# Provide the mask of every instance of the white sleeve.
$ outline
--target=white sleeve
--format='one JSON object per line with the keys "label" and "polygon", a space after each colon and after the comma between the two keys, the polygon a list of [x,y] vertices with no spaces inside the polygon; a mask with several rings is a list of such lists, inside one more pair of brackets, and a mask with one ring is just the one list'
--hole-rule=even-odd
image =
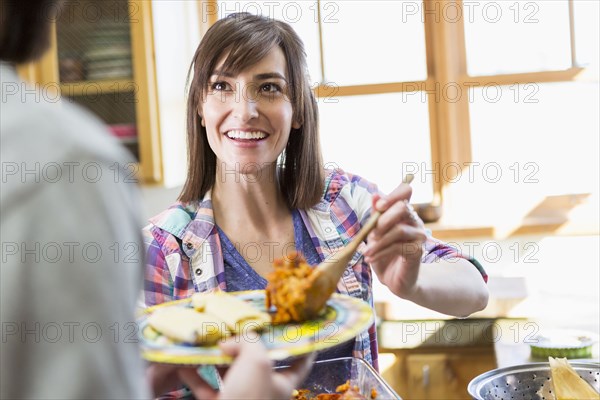
{"label": "white sleeve", "polygon": [[[2,327],[1,378],[1,398],[46,398],[74,399],[109,398],[132,399],[149,397],[149,392],[143,377],[144,364],[139,354],[134,313],[135,301],[142,282],[143,253],[139,226],[134,210],[138,206],[134,184],[124,182],[124,171],[115,171],[112,161],[99,161],[92,156],[87,159],[66,156],[56,163],[63,166],[65,162],[78,162],[80,167],[71,177],[66,167],[60,180],[54,182],[56,176],[40,173],[35,183],[33,175],[3,175],[1,212],[2,216],[1,317]],[[100,180],[89,169],[87,177],[80,168],[87,163],[99,167],[102,174]]]}

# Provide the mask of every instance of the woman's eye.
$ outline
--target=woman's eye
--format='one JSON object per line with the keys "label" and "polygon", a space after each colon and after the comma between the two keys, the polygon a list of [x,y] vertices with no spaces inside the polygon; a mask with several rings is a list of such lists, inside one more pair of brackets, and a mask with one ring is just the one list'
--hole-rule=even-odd
{"label": "woman's eye", "polygon": [[274,83],[266,83],[261,86],[261,91],[264,92],[270,93],[281,92],[281,87],[278,85]]}
{"label": "woman's eye", "polygon": [[211,84],[211,89],[216,91],[220,91],[227,90],[228,86],[226,82],[215,82]]}

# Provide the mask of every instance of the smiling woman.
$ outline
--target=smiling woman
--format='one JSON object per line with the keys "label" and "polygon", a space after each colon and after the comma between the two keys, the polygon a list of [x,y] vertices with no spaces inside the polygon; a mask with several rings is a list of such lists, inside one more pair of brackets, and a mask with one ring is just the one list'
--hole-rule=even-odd
{"label": "smiling woman", "polygon": [[[217,174],[216,151],[212,149],[210,141],[227,133],[221,129],[236,131],[227,136],[245,136],[244,132],[261,131],[254,125],[266,124],[265,128],[281,130],[280,122],[261,116],[258,121],[254,119],[259,108],[269,115],[276,114],[278,120],[282,119],[294,129],[290,132],[284,130],[283,135],[291,134],[290,140],[286,137],[267,138],[270,146],[275,142],[282,146],[277,155],[285,148],[284,156],[279,160],[286,168],[280,169],[279,181],[284,187],[295,188],[299,182],[302,187],[292,191],[285,201],[291,207],[307,207],[319,199],[323,188],[322,161],[317,135],[317,106],[306,75],[307,70],[303,45],[293,30],[285,22],[273,21],[267,27],[262,19],[242,14],[235,14],[219,22],[219,28],[208,31],[196,52],[192,66],[193,74],[188,101],[188,135],[189,157],[188,176],[180,198],[181,202],[192,201],[202,197],[214,185]],[[256,166],[256,159],[245,162],[222,165],[234,171]],[[273,173],[277,156],[257,163],[269,162]],[[226,121],[218,121],[219,116],[212,114],[227,113],[230,118]]]}
{"label": "smiling woman", "polygon": [[[337,285],[338,292],[360,299],[373,306],[372,284],[374,271],[382,282],[397,296],[427,307],[456,316],[466,316],[485,307],[487,300],[486,275],[478,262],[426,234],[422,221],[412,215],[408,203],[413,192],[408,184],[401,183],[388,195],[381,193],[374,184],[343,170],[324,170],[319,142],[317,105],[310,84],[302,42],[288,24],[268,18],[241,13],[219,20],[207,31],[194,56],[188,104],[188,176],[178,203],[152,219],[144,231],[147,247],[145,287],[145,303],[151,305],[191,297],[195,292],[264,290],[275,259],[289,258],[297,249],[312,267],[334,254],[357,235],[375,209],[381,213],[376,226],[348,263]],[[355,356],[364,359],[377,368],[377,345],[376,330],[373,324],[367,331],[359,333],[354,341],[342,343],[319,354],[321,359]]]}

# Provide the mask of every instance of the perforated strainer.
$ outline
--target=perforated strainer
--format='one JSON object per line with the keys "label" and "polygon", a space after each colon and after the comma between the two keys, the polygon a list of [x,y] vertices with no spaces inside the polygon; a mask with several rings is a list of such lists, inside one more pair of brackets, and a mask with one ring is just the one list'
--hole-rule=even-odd
{"label": "perforated strainer", "polygon": [[[550,367],[548,363],[532,363],[493,370],[482,374],[474,378],[468,385],[468,392],[474,399],[483,400],[555,400]],[[570,362],[569,363],[577,373],[593,387],[596,391],[600,392],[600,363],[590,362]],[[600,399],[600,395],[595,399]]]}

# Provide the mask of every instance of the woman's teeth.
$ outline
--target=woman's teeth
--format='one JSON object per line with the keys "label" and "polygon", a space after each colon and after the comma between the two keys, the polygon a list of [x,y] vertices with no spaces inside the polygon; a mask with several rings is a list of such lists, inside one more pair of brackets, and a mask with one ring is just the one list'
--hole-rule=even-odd
{"label": "woman's teeth", "polygon": [[230,138],[233,139],[244,139],[249,140],[253,139],[256,140],[264,138],[268,136],[264,133],[259,131],[254,131],[250,132],[246,131],[242,131],[232,130],[233,131],[229,131],[225,134]]}

